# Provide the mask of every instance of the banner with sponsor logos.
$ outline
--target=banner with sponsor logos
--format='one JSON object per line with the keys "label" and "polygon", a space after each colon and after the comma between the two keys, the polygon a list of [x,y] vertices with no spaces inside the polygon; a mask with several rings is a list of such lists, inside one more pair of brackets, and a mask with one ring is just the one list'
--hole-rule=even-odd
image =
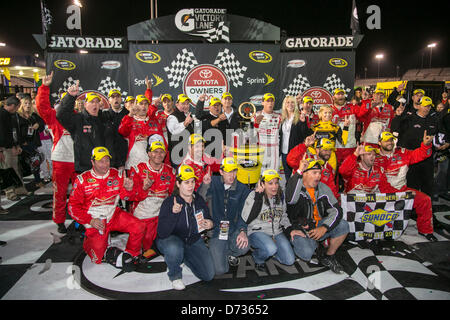
{"label": "banner with sponsor logos", "polygon": [[346,91],[348,100],[352,97],[353,93],[355,62],[355,52],[346,51],[322,52],[317,52],[306,51],[302,52],[282,52],[280,55],[280,63],[281,73],[283,76],[280,82],[280,93],[282,96],[289,95],[297,96],[298,94],[311,96],[314,100],[314,105],[316,109],[322,104],[332,104],[332,97],[334,89],[341,88]]}
{"label": "banner with sponsor logos", "polygon": [[414,201],[414,195],[410,192],[400,192],[391,194],[380,193],[372,194],[341,194],[341,206],[343,210],[343,218],[348,222],[350,230],[347,238],[352,241],[386,239],[395,239],[399,238],[407,227]]}
{"label": "banner with sponsor logos", "polygon": [[220,97],[225,92],[230,92],[233,96],[235,106],[239,106],[242,102],[249,101],[260,107],[263,94],[269,91],[276,96],[280,76],[279,59],[279,45],[253,44],[150,44],[142,45],[130,44],[129,55],[130,93],[134,95],[143,94],[146,88],[144,79],[147,75],[153,82],[153,91],[155,97],[168,92],[175,100],[177,95],[183,93],[187,94],[195,104],[203,93],[207,93],[207,104],[212,97]]}
{"label": "banner with sponsor logos", "polygon": [[79,79],[80,92],[94,91],[100,94],[104,103],[104,108],[109,108],[109,104],[107,104],[107,98],[108,94],[111,89],[117,89],[121,91],[124,98],[128,93],[128,54],[119,54],[91,53],[87,54],[67,53],[52,52],[47,54],[46,59],[47,73],[54,72],[53,80],[51,86],[51,102],[55,103],[59,100],[58,93],[65,91]]}

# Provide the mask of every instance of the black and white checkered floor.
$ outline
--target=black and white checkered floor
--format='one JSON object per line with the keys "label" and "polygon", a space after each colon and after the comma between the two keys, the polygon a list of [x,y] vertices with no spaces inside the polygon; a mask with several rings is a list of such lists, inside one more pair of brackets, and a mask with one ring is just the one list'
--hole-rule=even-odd
{"label": "black and white checkered floor", "polygon": [[[228,273],[207,283],[198,280],[187,267],[183,267],[183,280],[188,288],[183,291],[174,291],[168,278],[163,256],[157,256],[135,272],[122,274],[119,270],[107,264],[93,265],[83,252],[80,234],[74,230],[64,237],[57,233],[55,224],[51,220],[52,196],[51,185],[35,191],[33,196],[24,197],[19,201],[13,202],[2,200],[2,206],[10,210],[9,214],[0,216],[0,240],[6,241],[7,245],[0,248],[0,297],[4,300],[54,300],[136,299],[219,300],[330,300],[341,299],[364,300],[429,300],[450,300],[450,233],[450,203],[442,198],[433,205],[436,217],[446,228],[436,229],[435,235],[440,240],[432,244],[418,235],[414,220],[410,221],[408,228],[399,241],[383,242],[377,246],[366,243],[345,243],[338,253],[338,257],[345,269],[345,274],[337,275],[313,261],[309,263],[298,261],[292,266],[283,266],[269,259],[266,272],[256,271],[250,254],[241,258],[239,266],[231,268]],[[120,247],[124,245],[127,235],[122,234],[111,238],[111,242]],[[74,222],[68,219],[65,224],[73,230]]]}

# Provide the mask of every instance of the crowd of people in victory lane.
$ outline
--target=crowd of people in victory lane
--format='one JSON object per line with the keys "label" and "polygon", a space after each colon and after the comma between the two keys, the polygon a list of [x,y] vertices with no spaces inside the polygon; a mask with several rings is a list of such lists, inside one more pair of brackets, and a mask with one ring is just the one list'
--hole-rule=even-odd
{"label": "crowd of people in victory lane", "polygon": [[[344,271],[335,255],[349,234],[349,226],[343,217],[339,194],[348,193],[380,193],[413,191],[418,233],[429,241],[438,241],[433,234],[432,199],[448,195],[449,183],[450,110],[446,91],[440,101],[433,101],[420,89],[415,89],[408,104],[401,94],[405,89],[402,84],[387,97],[382,89],[370,92],[357,87],[351,100],[339,87],[332,92],[334,104],[313,107],[314,100],[308,96],[286,96],[281,103],[281,111],[276,111],[274,94],[265,93],[262,98],[262,108],[247,119],[237,109],[232,93],[226,92],[219,97],[202,96],[195,102],[184,93],[175,97],[163,92],[154,100],[151,82],[146,80],[147,90],[138,96],[123,96],[118,89],[108,93],[109,105],[105,106],[97,92],[89,92],[80,100],[79,82],[70,87],[53,106],[49,102],[53,73],[44,77],[36,94],[12,96],[3,101],[0,111],[0,160],[5,197],[13,202],[30,193],[23,183],[23,177],[33,175],[37,188],[53,181],[53,219],[59,233],[66,234],[66,212],[84,229],[83,249],[94,264],[108,263],[129,273],[159,253],[163,255],[168,268],[168,276],[175,290],[183,290],[182,269],[185,264],[200,280],[209,281],[239,264],[239,257],[251,252],[256,270],[266,270],[265,262],[272,257],[282,264],[291,266],[297,258],[309,262],[315,255],[321,264],[338,274]],[[263,149],[258,183],[249,184],[237,181],[239,163],[233,153],[234,134],[241,129],[244,122],[255,132],[256,144]],[[125,250],[108,245],[109,234],[114,231],[129,234]],[[0,208],[0,214],[8,214],[8,210]]]}

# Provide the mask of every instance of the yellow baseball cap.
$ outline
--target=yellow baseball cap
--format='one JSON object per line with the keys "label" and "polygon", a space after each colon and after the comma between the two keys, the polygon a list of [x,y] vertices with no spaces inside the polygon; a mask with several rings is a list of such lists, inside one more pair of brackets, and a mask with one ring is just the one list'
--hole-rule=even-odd
{"label": "yellow baseball cap", "polygon": [[177,177],[178,178],[184,181],[189,179],[194,178],[198,180],[198,178],[195,174],[194,170],[191,166],[187,165],[182,165],[178,168],[178,172]]}
{"label": "yellow baseball cap", "polygon": [[101,101],[101,97],[97,94],[93,92],[90,92],[86,94],[85,101],[88,102],[89,102],[96,98],[99,99],[99,103]]}
{"label": "yellow baseball cap", "polygon": [[231,157],[227,157],[222,160],[221,167],[220,167],[223,171],[228,172],[235,170],[239,169],[238,168],[236,161]]}
{"label": "yellow baseball cap", "polygon": [[385,131],[383,132],[381,132],[379,137],[379,141],[388,141],[390,139],[397,139],[391,132]]}
{"label": "yellow baseball cap", "polygon": [[423,96],[420,100],[419,104],[422,106],[429,106],[434,107],[434,106],[433,102],[431,98],[427,96]]}
{"label": "yellow baseball cap", "polygon": [[322,170],[322,166],[323,166],[325,162],[323,160],[310,158],[311,159],[305,159],[308,161],[308,165],[306,169],[302,172],[306,172],[310,170]]}
{"label": "yellow baseball cap", "polygon": [[113,158],[112,157],[109,152],[107,148],[105,147],[97,147],[92,150],[92,159],[97,160],[101,160],[103,157],[108,156],[111,158]]}
{"label": "yellow baseball cap", "polygon": [[211,106],[217,104],[215,103],[220,103],[221,105],[221,99],[214,97],[210,99],[210,101],[209,105]]}
{"label": "yellow baseball cap", "polygon": [[231,93],[227,92],[224,92],[222,95],[222,99],[229,97],[232,99],[234,98],[232,96]]}
{"label": "yellow baseball cap", "polygon": [[383,89],[379,88],[375,90],[374,93],[375,94],[380,93],[384,95],[385,93],[385,91]]}
{"label": "yellow baseball cap", "polygon": [[121,97],[121,92],[117,89],[111,89],[109,92],[108,97],[110,97],[114,94],[119,94]]}
{"label": "yellow baseball cap", "polygon": [[267,169],[262,173],[261,178],[262,181],[270,181],[275,178],[281,179],[281,177],[276,170],[271,169]]}
{"label": "yellow baseball cap", "polygon": [[180,94],[179,96],[178,94],[177,102],[184,103],[186,101],[188,101],[192,103],[192,100],[185,94]]}
{"label": "yellow baseball cap", "polygon": [[166,150],[165,146],[163,142],[156,140],[158,141],[154,141],[148,146],[147,151],[147,152],[151,152],[157,149],[163,149],[165,152]]}
{"label": "yellow baseball cap", "polygon": [[317,140],[316,144],[316,148],[320,148],[324,150],[335,150],[335,146],[333,142],[329,139],[325,138],[320,138],[322,139]]}
{"label": "yellow baseball cap", "polygon": [[173,99],[171,95],[169,94],[163,94],[161,97],[161,102],[166,98],[170,100],[171,101],[173,101]]}
{"label": "yellow baseball cap", "polygon": [[191,134],[189,140],[191,145],[193,145],[200,141],[205,142],[206,142],[206,141],[201,134]]}
{"label": "yellow baseball cap", "polygon": [[128,102],[136,100],[135,99],[135,97],[133,96],[127,96],[125,102]]}
{"label": "yellow baseball cap", "polygon": [[364,149],[366,153],[367,152],[370,152],[375,151],[373,152],[378,153],[380,152],[378,148],[375,148],[369,145],[366,145]]}
{"label": "yellow baseball cap", "polygon": [[150,105],[150,100],[144,95],[140,95],[136,96],[136,101],[138,104],[142,102],[143,101],[147,101]]}
{"label": "yellow baseball cap", "polygon": [[413,91],[413,95],[414,95],[418,93],[423,93],[421,94],[425,95],[425,91],[422,89],[417,89]]}
{"label": "yellow baseball cap", "polygon": [[305,96],[304,98],[303,96],[303,103],[312,102],[314,102],[313,98],[309,96]]}
{"label": "yellow baseball cap", "polygon": [[338,94],[339,93],[344,93],[345,94],[346,93],[344,89],[340,88],[336,88],[334,91],[334,95]]}
{"label": "yellow baseball cap", "polygon": [[275,101],[275,98],[273,94],[271,93],[265,93],[263,97],[262,101],[265,101],[271,98]]}

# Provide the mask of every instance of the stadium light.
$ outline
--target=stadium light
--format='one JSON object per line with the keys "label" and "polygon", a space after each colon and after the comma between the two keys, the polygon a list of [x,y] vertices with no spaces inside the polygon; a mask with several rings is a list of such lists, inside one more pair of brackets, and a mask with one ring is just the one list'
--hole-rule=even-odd
{"label": "stadium light", "polygon": [[74,0],[74,5],[75,5],[81,8],[82,6],[81,2],[78,0]]}
{"label": "stadium light", "polygon": [[0,42],[0,47],[5,47],[6,45],[6,43]]}
{"label": "stadium light", "polygon": [[381,77],[380,76],[380,60],[384,58],[384,54],[376,54],[375,57],[377,60],[377,78]]}
{"label": "stadium light", "polygon": [[437,43],[431,43],[426,46],[429,48],[430,48],[430,59],[429,68],[431,68],[432,55],[432,51],[435,46],[436,48]]}

